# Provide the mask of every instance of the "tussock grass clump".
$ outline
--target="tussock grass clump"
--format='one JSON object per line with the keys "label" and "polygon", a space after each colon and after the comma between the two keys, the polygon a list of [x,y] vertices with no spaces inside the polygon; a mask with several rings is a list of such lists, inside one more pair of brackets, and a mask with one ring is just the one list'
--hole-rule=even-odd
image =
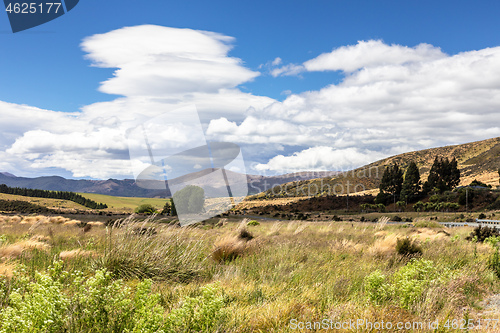
{"label": "tussock grass clump", "polygon": [[374,244],[368,249],[368,253],[375,256],[387,256],[391,255],[395,252],[395,248],[398,240],[398,236],[394,234],[390,234],[381,239],[376,240]]}
{"label": "tussock grass clump", "polygon": [[52,216],[54,217],[50,217],[49,220],[51,223],[60,224],[65,222],[69,220],[68,218],[65,218],[61,216]]}
{"label": "tussock grass clump", "polygon": [[203,237],[191,238],[187,228],[178,228],[166,226],[156,228],[157,235],[152,235],[145,237],[137,234],[136,230],[146,230],[148,224],[153,220],[155,216],[151,216],[141,223],[129,218],[123,221],[115,221],[115,226],[111,227],[106,237],[104,255],[97,258],[96,263],[99,268],[105,268],[116,277],[123,278],[149,278],[161,280],[172,280],[186,282],[196,278],[204,277],[207,273],[204,264],[206,253]]}
{"label": "tussock grass clump", "polygon": [[390,220],[390,218],[386,216],[383,216],[379,218],[377,222],[377,229],[383,229]]}
{"label": "tussock grass clump", "polygon": [[249,250],[251,245],[249,243],[254,237],[245,227],[247,221],[243,221],[237,231],[237,234],[234,236],[226,236],[217,242],[214,247],[215,247],[211,255],[212,259],[218,262],[228,262],[233,260],[243,255]]}
{"label": "tussock grass clump", "polygon": [[411,237],[406,237],[404,238],[399,238],[397,241],[396,248],[396,252],[401,255],[406,256],[412,257],[413,256],[418,256],[422,254],[423,252],[422,248],[416,243],[416,240],[409,238]]}
{"label": "tussock grass clump", "polygon": [[0,258],[19,258],[24,251],[34,249],[47,252],[51,249],[50,245],[44,242],[39,241],[38,235],[27,240],[22,240],[18,242],[12,244],[8,244],[0,247]]}

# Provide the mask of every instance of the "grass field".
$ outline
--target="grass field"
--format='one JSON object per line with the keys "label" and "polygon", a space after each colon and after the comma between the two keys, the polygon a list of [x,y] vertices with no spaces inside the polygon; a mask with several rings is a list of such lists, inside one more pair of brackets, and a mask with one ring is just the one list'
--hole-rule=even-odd
{"label": "grass field", "polygon": [[107,204],[109,208],[119,209],[123,209],[124,211],[128,211],[132,212],[136,208],[142,204],[151,204],[159,210],[163,209],[167,199],[150,198],[132,197],[118,197],[106,195],[89,193],[78,193],[86,198],[99,202]]}
{"label": "grass field", "polygon": [[[21,217],[0,217],[0,274],[6,277],[0,279],[0,332],[262,332],[318,332],[323,330],[306,327],[323,321],[337,323],[360,319],[371,322],[440,322],[439,332],[464,332],[455,324],[472,320],[477,328],[478,319],[499,319],[500,307],[485,303],[491,296],[500,292],[500,259],[495,259],[495,244],[474,243],[465,239],[473,228],[444,229],[434,223],[421,223],[416,226],[385,224],[386,218],[377,223],[272,221],[260,221],[248,224],[249,220],[220,220],[217,227],[213,224],[182,228],[152,221],[127,220],[113,228],[95,222],[86,228],[69,218]],[[422,255],[406,256],[396,252],[396,241],[407,237],[421,249]],[[394,331],[385,329],[378,330],[364,326],[343,331],[357,332]],[[492,323],[487,330],[483,321],[481,332],[497,332]],[[422,327],[403,331],[420,332],[437,331]]]}
{"label": "grass field", "polygon": [[0,193],[0,200],[13,200],[24,201],[28,202],[49,208],[58,209],[69,209],[88,210],[88,208],[74,202],[66,200],[55,199],[43,198],[30,197]]}

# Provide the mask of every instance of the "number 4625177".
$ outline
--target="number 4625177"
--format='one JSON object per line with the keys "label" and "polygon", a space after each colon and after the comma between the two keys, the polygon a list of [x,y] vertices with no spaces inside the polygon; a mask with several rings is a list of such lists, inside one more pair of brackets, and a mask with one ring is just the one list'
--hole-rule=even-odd
{"label": "number 4625177", "polygon": [[58,3],[39,3],[41,4],[33,3],[9,3],[7,7],[6,6],[6,10],[9,14],[11,13],[20,14],[18,13],[25,14],[34,14],[38,13],[40,14],[47,13],[47,14],[51,13],[55,13],[57,14],[60,8],[62,3],[60,2]]}

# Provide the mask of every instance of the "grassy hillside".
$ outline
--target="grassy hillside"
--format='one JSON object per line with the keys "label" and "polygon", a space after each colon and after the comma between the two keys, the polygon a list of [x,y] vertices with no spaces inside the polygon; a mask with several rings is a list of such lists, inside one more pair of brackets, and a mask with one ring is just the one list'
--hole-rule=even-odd
{"label": "grassy hillside", "polygon": [[106,195],[89,193],[78,193],[88,199],[107,204],[109,208],[114,209],[120,209],[133,211],[137,207],[142,204],[150,204],[160,210],[165,206],[166,199],[153,198],[131,197],[118,197]]}
{"label": "grassy hillside", "polygon": [[[103,209],[104,212],[117,212],[132,213],[140,204],[151,204],[155,207],[160,210],[164,207],[166,199],[147,198],[135,197],[117,197],[98,194],[78,193],[86,198],[96,201],[104,203],[108,205],[108,209]],[[23,196],[6,194],[0,193],[0,200],[15,200],[28,202],[52,209],[56,209],[64,211],[67,210],[92,210],[74,202],[66,200],[42,198],[27,197]]]}
{"label": "grassy hillside", "polygon": [[58,199],[40,198],[27,197],[23,196],[7,194],[0,193],[0,200],[5,200],[14,201],[12,200],[20,201],[24,201],[39,205],[50,209],[71,210],[88,210],[90,209],[71,201]]}
{"label": "grassy hillside", "polygon": [[456,158],[461,172],[461,185],[465,185],[476,179],[494,186],[499,185],[498,169],[500,168],[500,137],[459,145],[440,147],[405,153],[384,159],[345,173],[339,176],[288,183],[262,193],[253,198],[274,198],[323,195],[328,194],[344,195],[362,192],[367,193],[376,192],[386,166],[396,162],[405,169],[410,161],[415,161],[419,168],[422,180],[426,181],[430,169],[436,156]]}

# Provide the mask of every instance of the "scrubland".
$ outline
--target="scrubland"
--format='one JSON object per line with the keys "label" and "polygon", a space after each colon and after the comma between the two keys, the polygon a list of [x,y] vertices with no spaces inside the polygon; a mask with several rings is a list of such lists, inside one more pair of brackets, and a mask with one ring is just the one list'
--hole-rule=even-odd
{"label": "scrubland", "polygon": [[[434,223],[388,225],[382,217],[379,223],[278,221],[222,220],[198,226],[180,227],[132,217],[106,225],[100,222],[87,223],[56,216],[0,216],[0,332],[276,332],[319,331],[323,329],[296,329],[291,323],[320,322],[325,319],[340,322],[362,319],[373,322],[422,322],[439,321],[441,332],[464,331],[450,323],[471,320],[477,325],[477,319],[498,319],[500,313],[494,305],[485,303],[500,291],[499,268],[493,262],[497,242],[479,243],[464,239],[473,231],[470,227],[446,229]],[[403,239],[421,249],[421,254],[399,254],[396,250],[398,241]],[[496,332],[491,321],[487,330],[483,321],[482,331]],[[361,327],[342,331],[378,331]],[[425,328],[406,331],[430,331]]]}

